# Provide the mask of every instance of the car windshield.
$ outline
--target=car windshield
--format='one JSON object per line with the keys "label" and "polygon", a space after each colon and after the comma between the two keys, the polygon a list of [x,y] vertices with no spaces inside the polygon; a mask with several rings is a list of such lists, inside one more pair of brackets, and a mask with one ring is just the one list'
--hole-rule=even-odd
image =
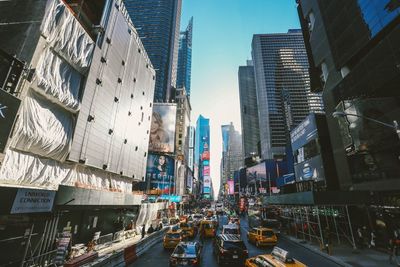
{"label": "car windshield", "polygon": [[175,250],[174,253],[175,254],[187,254],[194,255],[196,254],[196,250],[194,245],[178,245]]}
{"label": "car windshield", "polygon": [[272,231],[262,231],[262,236],[267,237],[272,237],[274,234],[274,232]]}
{"label": "car windshield", "polygon": [[178,233],[167,233],[167,238],[174,239],[179,239],[180,238],[180,234]]}
{"label": "car windshield", "polygon": [[238,249],[246,250],[247,249],[244,243],[242,242],[244,241],[234,241],[236,242],[230,241],[224,241],[223,246],[223,248],[227,250]]}
{"label": "car windshield", "polygon": [[276,266],[271,263],[260,257],[257,257],[254,261],[254,262],[257,267],[274,267]]}
{"label": "car windshield", "polygon": [[224,228],[224,233],[227,234],[239,234],[239,232],[237,228]]}
{"label": "car windshield", "polygon": [[212,224],[208,223],[207,224],[203,224],[203,227],[206,229],[210,229],[214,228]]}

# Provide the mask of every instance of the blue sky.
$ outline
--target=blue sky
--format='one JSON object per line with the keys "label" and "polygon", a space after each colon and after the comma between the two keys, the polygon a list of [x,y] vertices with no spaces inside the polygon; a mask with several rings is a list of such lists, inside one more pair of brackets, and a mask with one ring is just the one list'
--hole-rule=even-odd
{"label": "blue sky", "polygon": [[284,32],[292,28],[300,28],[295,0],[183,0],[181,28],[186,28],[190,17],[194,16],[192,71],[191,100],[192,108],[192,124],[195,125],[197,119],[200,114],[210,119],[211,135],[211,174],[215,193],[219,189],[221,152],[222,148],[221,125],[232,121],[236,129],[241,130],[237,72],[240,65],[245,65],[247,59],[251,59],[251,42],[253,34]]}

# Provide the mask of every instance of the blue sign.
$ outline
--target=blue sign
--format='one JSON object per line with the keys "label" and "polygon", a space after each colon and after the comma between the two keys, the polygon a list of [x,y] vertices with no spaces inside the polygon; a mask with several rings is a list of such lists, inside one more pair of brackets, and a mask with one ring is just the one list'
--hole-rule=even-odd
{"label": "blue sign", "polygon": [[203,189],[203,193],[205,193],[206,194],[211,192],[210,187],[204,187]]}
{"label": "blue sign", "polygon": [[311,112],[311,114],[307,116],[305,120],[294,129],[290,132],[291,138],[292,150],[295,151],[306,144],[311,140],[316,138],[318,134],[317,129],[315,114]]}
{"label": "blue sign", "polygon": [[162,195],[161,194],[160,199],[164,200],[168,200],[172,202],[181,202],[182,198],[181,196],[177,195]]}

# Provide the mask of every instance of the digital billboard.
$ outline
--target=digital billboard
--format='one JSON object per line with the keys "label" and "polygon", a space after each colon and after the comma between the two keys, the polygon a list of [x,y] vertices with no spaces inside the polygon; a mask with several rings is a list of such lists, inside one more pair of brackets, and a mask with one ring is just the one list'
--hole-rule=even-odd
{"label": "digital billboard", "polygon": [[171,157],[163,155],[157,155],[149,152],[146,171],[146,180],[150,190],[157,190],[161,194],[169,194],[174,192],[175,183],[174,178],[174,170],[175,168],[174,159]]}
{"label": "digital billboard", "polygon": [[205,187],[211,187],[211,180],[210,176],[204,176],[204,180],[203,185]]}
{"label": "digital billboard", "polygon": [[262,162],[254,166],[247,168],[246,172],[247,180],[248,183],[263,182],[267,181],[266,168],[265,162]]}
{"label": "digital billboard", "polygon": [[203,169],[203,176],[210,176],[210,167],[208,166],[204,166]]}
{"label": "digital billboard", "polygon": [[233,180],[229,180],[227,181],[228,187],[228,194],[233,195],[235,191],[234,190],[234,182]]}
{"label": "digital billboard", "polygon": [[149,151],[154,152],[174,153],[175,139],[176,116],[177,106],[174,104],[158,103],[154,103],[152,117],[152,121],[150,130]]}

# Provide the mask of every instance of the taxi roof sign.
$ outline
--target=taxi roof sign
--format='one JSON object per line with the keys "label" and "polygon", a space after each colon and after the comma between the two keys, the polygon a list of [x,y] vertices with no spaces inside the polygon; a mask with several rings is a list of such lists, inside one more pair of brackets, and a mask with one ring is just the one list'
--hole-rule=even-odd
{"label": "taxi roof sign", "polygon": [[290,263],[294,262],[293,258],[291,258],[289,252],[283,249],[276,246],[275,246],[272,252],[271,253],[273,256],[277,258],[281,261],[286,263]]}

